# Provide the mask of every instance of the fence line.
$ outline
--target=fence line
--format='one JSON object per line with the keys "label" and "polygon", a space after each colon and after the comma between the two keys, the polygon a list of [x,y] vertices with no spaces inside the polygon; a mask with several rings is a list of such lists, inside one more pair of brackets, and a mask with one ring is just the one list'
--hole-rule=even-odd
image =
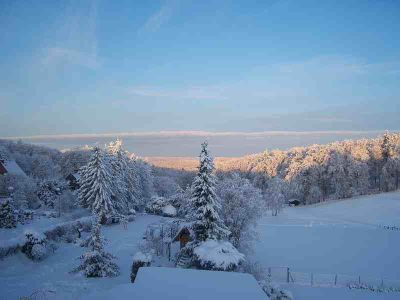
{"label": "fence line", "polygon": [[311,273],[295,271],[288,267],[268,267],[267,269],[269,278],[273,281],[280,283],[290,283],[302,285],[334,287],[332,286],[343,287],[357,286],[372,287],[382,289],[388,289],[400,291],[400,280],[396,280],[380,278],[374,278],[367,276],[359,275],[331,274]]}

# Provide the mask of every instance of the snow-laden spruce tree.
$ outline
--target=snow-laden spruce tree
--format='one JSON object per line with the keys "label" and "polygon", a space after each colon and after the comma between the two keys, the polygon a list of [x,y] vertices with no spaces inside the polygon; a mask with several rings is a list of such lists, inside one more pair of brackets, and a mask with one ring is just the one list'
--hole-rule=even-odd
{"label": "snow-laden spruce tree", "polygon": [[216,240],[226,239],[230,233],[220,216],[218,212],[220,208],[215,191],[216,180],[213,173],[214,169],[214,165],[212,157],[209,155],[207,142],[204,142],[201,146],[201,152],[199,158],[199,165],[197,175],[194,180],[192,186],[192,202],[194,213],[193,217],[194,217],[193,229],[195,234],[195,240],[198,242],[202,242],[209,239]]}
{"label": "snow-laden spruce tree", "polygon": [[8,199],[0,203],[0,228],[12,228],[16,227],[16,218],[14,214],[13,208],[12,208],[9,200]]}
{"label": "snow-laden spruce tree", "polygon": [[115,214],[115,199],[112,192],[112,179],[109,165],[103,152],[99,147],[94,147],[89,163],[80,170],[80,178],[79,182],[80,186],[78,193],[78,200],[81,206],[91,209],[100,219],[103,224],[107,219]]}
{"label": "snow-laden spruce tree", "polygon": [[89,251],[83,254],[80,258],[82,261],[80,265],[71,272],[78,272],[82,271],[86,277],[113,277],[119,275],[119,269],[118,265],[113,262],[114,256],[109,253],[105,252],[103,246],[103,240],[101,236],[101,227],[100,220],[98,217],[95,224],[93,224],[92,229],[91,236],[88,242]]}
{"label": "snow-laden spruce tree", "polygon": [[119,212],[127,211],[129,206],[129,198],[127,177],[128,173],[128,165],[126,160],[126,156],[122,147],[122,140],[118,139],[115,141],[110,143],[107,147],[107,157],[110,167],[111,175],[113,179],[112,182],[112,190],[115,197],[119,200],[117,203],[119,207],[115,207]]}

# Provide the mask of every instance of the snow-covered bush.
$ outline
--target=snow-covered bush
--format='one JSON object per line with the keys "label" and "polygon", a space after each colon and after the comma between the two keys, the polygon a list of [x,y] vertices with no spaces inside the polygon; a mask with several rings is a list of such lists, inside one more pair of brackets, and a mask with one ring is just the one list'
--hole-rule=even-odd
{"label": "snow-covered bush", "polygon": [[150,266],[152,259],[152,258],[151,254],[145,254],[140,251],[134,255],[131,270],[131,274],[130,276],[132,284],[134,282],[138,271],[140,267],[145,267]]}
{"label": "snow-covered bush", "polygon": [[259,283],[264,292],[267,294],[270,300],[292,300],[294,299],[292,295],[289,291],[281,289],[279,285],[266,280],[264,281],[259,281]]}
{"label": "snow-covered bush", "polygon": [[202,269],[211,270],[228,271],[232,271],[236,270],[239,265],[245,260],[245,256],[236,249],[231,243],[227,241],[208,240],[194,247],[193,252],[193,261],[195,266]]}
{"label": "snow-covered bush", "polygon": [[168,204],[162,208],[162,215],[168,217],[175,217],[177,215],[177,211],[175,207],[170,204]]}
{"label": "snow-covered bush", "polygon": [[114,277],[119,275],[119,267],[113,262],[114,256],[109,253],[105,252],[103,246],[103,241],[100,230],[101,228],[100,217],[96,220],[96,224],[92,226],[92,231],[90,240],[88,244],[90,250],[83,254],[80,258],[82,261],[80,265],[71,272],[83,272],[86,277]]}
{"label": "snow-covered bush", "polygon": [[33,260],[41,260],[45,258],[49,255],[50,252],[52,247],[49,244],[47,239],[45,235],[34,231],[32,230],[28,230],[26,231],[25,232],[25,243],[22,247],[21,251],[29,258]]}
{"label": "snow-covered bush", "polygon": [[168,204],[167,200],[163,197],[158,196],[154,196],[150,199],[152,200],[146,205],[145,210],[147,213],[158,214],[156,215],[161,215],[163,211],[163,207],[167,205],[169,205]]}
{"label": "snow-covered bush", "polygon": [[8,228],[8,229],[17,227],[16,226],[16,217],[13,209],[10,203],[10,199],[3,200],[5,201],[0,202],[0,228]]}

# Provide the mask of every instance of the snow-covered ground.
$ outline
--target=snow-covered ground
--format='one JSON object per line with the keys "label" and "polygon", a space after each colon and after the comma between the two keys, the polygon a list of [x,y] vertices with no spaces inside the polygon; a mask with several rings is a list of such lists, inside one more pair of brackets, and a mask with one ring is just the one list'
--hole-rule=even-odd
{"label": "snow-covered ground", "polygon": [[[267,267],[288,266],[293,273],[314,274],[316,283],[321,274],[338,275],[340,280],[342,275],[349,275],[373,278],[400,280],[400,262],[399,258],[400,240],[400,231],[382,229],[378,225],[400,226],[400,192],[368,196],[304,207],[290,207],[276,217],[266,216],[258,224],[259,240],[255,245],[254,259]],[[117,257],[117,263],[121,270],[121,275],[115,278],[95,279],[88,279],[78,274],[69,273],[79,262],[77,258],[86,249],[74,244],[60,243],[55,253],[41,262],[33,262],[20,253],[0,261],[0,299],[17,299],[22,296],[28,296],[33,292],[39,290],[50,290],[55,292],[48,295],[48,299],[78,299],[91,294],[94,290],[99,291],[111,289],[118,285],[130,282],[130,269],[133,257],[137,250],[137,246],[149,224],[159,221],[162,217],[147,215],[138,215],[135,221],[129,224],[126,231],[122,225],[104,226],[103,233],[107,240],[106,249]],[[322,287],[314,287],[295,284],[283,285],[292,292],[296,300],[333,299],[387,300],[400,299],[400,293],[378,293],[360,290],[350,290],[346,288]],[[0,230],[0,244],[22,235],[25,229],[34,227],[37,231],[42,231],[68,219],[50,219],[43,217],[31,224],[19,227],[15,230]]]}
{"label": "snow-covered ground", "polygon": [[256,281],[251,275],[247,274],[232,272],[221,272],[198,270],[175,268],[166,268],[149,267],[149,268],[140,268],[134,284],[130,284],[118,285],[105,294],[96,292],[89,296],[89,299],[94,299],[98,300],[107,299],[129,299],[166,300],[184,300],[188,299],[195,300],[240,300],[244,299],[259,300],[267,300],[268,298]]}
{"label": "snow-covered ground", "polygon": [[[261,220],[258,227],[259,239],[255,246],[255,259],[267,267],[273,267],[288,266],[303,281],[311,280],[311,273],[314,273],[314,281],[323,280],[327,277],[333,279],[337,273],[339,282],[347,275],[373,280],[386,279],[398,280],[397,285],[400,285],[400,262],[399,258],[400,240],[400,231],[385,230],[378,225],[400,226],[400,192],[383,194],[367,196],[303,207],[290,207],[277,217],[267,216]],[[322,299],[320,295],[339,295],[331,299],[358,299],[356,295],[370,295],[362,299],[400,299],[400,293],[388,294],[381,295],[364,291],[358,291],[343,289],[301,287],[294,285],[289,287],[298,300]],[[284,269],[272,268],[272,272],[285,272]]]}
{"label": "snow-covered ground", "polygon": [[[94,290],[108,290],[116,285],[130,282],[130,270],[133,256],[137,250],[137,244],[141,240],[146,229],[149,224],[159,221],[161,217],[149,215],[139,215],[134,222],[128,224],[128,230],[124,229],[123,225],[103,226],[102,230],[107,241],[105,248],[118,258],[116,261],[120,268],[121,274],[115,278],[93,279],[88,279],[81,275],[68,273],[80,263],[77,257],[83,253],[85,249],[76,244],[71,244],[63,243],[58,245],[58,248],[53,255],[41,262],[34,262],[30,260],[22,253],[0,260],[0,299],[18,299],[22,296],[28,296],[33,292],[39,290],[51,290],[56,292],[47,294],[48,299],[80,299]],[[45,223],[44,219],[38,226],[43,229]]]}

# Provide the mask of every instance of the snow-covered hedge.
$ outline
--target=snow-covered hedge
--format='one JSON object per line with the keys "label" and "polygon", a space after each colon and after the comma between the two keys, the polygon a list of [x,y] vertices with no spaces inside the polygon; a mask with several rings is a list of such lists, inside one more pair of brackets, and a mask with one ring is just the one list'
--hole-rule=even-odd
{"label": "snow-covered hedge", "polygon": [[22,246],[24,242],[22,239],[18,238],[15,238],[7,241],[3,241],[0,246],[0,259],[2,259],[7,256],[16,254],[16,253],[20,251]]}
{"label": "snow-covered hedge", "polygon": [[80,237],[80,232],[90,232],[92,225],[92,216],[88,217],[84,217],[77,220],[63,223],[56,225],[51,229],[43,232],[47,239],[55,241],[59,241],[72,242],[78,237]]}
{"label": "snow-covered hedge", "polygon": [[148,253],[144,253],[140,251],[138,252],[137,252],[133,258],[133,261],[131,269],[131,274],[130,276],[132,284],[134,282],[138,271],[140,267],[150,266],[152,259],[152,255]]}
{"label": "snow-covered hedge", "polygon": [[382,292],[380,293],[387,292],[400,292],[400,288],[392,287],[388,287],[381,285],[382,286],[371,285],[363,283],[355,283],[351,284],[348,284],[348,288],[351,289],[356,289],[367,290],[375,292]]}
{"label": "snow-covered hedge", "polygon": [[261,281],[259,283],[264,292],[267,294],[270,300],[292,300],[294,299],[291,293],[288,291],[281,289],[277,284],[267,281]]}
{"label": "snow-covered hedge", "polygon": [[236,249],[231,243],[227,241],[207,240],[194,248],[193,253],[193,257],[194,263],[197,267],[208,270],[232,271],[236,269],[244,260],[245,256]]}
{"label": "snow-covered hedge", "polygon": [[[80,234],[80,232],[88,232],[91,230],[92,222],[92,217],[84,217],[77,220],[63,223],[56,225],[52,228],[46,231],[42,234],[37,233],[37,235],[43,237],[48,241],[53,241],[60,242],[58,241],[73,242]],[[23,237],[11,239],[6,242],[2,242],[0,246],[0,260],[7,256],[15,254],[23,249],[26,243],[26,233]],[[30,231],[27,231],[28,234]]]}

